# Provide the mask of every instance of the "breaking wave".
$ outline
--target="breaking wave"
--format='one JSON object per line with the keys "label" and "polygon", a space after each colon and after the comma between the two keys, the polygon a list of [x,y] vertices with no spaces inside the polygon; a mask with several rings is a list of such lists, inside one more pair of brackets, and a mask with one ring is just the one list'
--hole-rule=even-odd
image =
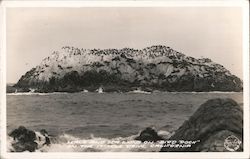
{"label": "breaking wave", "polygon": [[[204,92],[174,92],[160,91],[156,90],[152,92],[150,92],[139,90],[133,90],[135,91],[125,92],[123,93],[136,94],[153,94],[162,93],[179,94],[184,94],[182,93],[191,94],[204,94],[208,93],[215,94],[229,94],[240,93],[238,92],[233,92],[235,91],[229,92],[216,91]],[[19,92],[17,93],[5,93],[8,95],[18,95],[16,96],[21,95],[54,95],[67,94],[71,94],[73,93],[63,92],[58,92],[46,93],[42,93],[26,92]],[[83,92],[74,92],[77,93],[90,93],[86,91],[87,92],[81,91]],[[90,92],[93,93],[99,93],[97,92]],[[102,93],[104,93],[103,91]]]}
{"label": "breaking wave", "polygon": [[[134,139],[138,134],[127,137],[119,137],[108,139],[110,138],[96,137],[92,134],[87,138],[81,138],[68,134],[63,134],[56,137],[51,138],[51,143],[49,146],[45,145],[42,145],[42,142],[38,144],[38,148],[35,152],[159,152],[162,146],[164,141],[152,142],[142,142]],[[7,143],[7,147],[9,152],[13,151],[12,144],[14,142],[13,138],[9,137],[8,136]],[[165,135],[163,134],[169,134],[169,132],[160,130],[159,134]],[[39,131],[34,133],[39,134]]]}
{"label": "breaking wave", "polygon": [[134,90],[127,93],[132,93],[145,94],[151,94],[151,92],[144,91],[140,90]]}
{"label": "breaking wave", "polygon": [[19,92],[17,93],[7,93],[7,95],[18,95],[16,96],[21,95],[51,95],[66,94],[70,94],[66,92],[59,92],[45,93],[38,93],[24,92]]}

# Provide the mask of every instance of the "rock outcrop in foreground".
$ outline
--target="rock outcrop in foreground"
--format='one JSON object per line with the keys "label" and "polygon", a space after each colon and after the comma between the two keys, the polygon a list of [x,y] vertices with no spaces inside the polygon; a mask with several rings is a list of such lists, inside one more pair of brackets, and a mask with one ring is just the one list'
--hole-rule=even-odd
{"label": "rock outcrop in foreground", "polygon": [[64,47],[59,51],[55,51],[51,56],[44,59],[41,64],[30,70],[24,75],[20,79],[13,90],[24,91],[30,88],[39,92],[52,92],[56,91],[75,92],[85,90],[93,91],[102,86],[106,92],[111,91],[130,91],[139,87],[143,90],[149,91],[154,89],[166,91],[242,91],[242,82],[239,78],[232,74],[226,69],[222,65],[218,64],[207,58],[197,59],[185,55],[166,46],[156,45],[139,50],[130,48],[116,49],[106,49],[102,50],[98,49],[89,50],[70,47]]}
{"label": "rock outcrop in foreground", "polygon": [[183,124],[175,133],[169,140],[201,141],[189,147],[183,148],[178,148],[164,147],[160,150],[163,152],[167,152],[194,151],[220,152],[227,151],[243,151],[243,116],[243,110],[234,100],[230,99],[212,99],[201,105],[199,109],[191,116],[189,120],[183,123]]}
{"label": "rock outcrop in foreground", "polygon": [[142,142],[146,141],[153,142],[159,141],[164,139],[162,137],[158,135],[157,131],[152,128],[148,127],[142,131],[139,136],[134,139],[137,140],[138,140]]}
{"label": "rock outcrop in foreground", "polygon": [[13,130],[9,135],[13,140],[11,144],[12,149],[11,150],[11,151],[16,152],[21,152],[26,151],[33,152],[39,148],[45,145],[50,145],[50,139],[46,130],[43,129],[39,132],[35,132],[24,127],[25,126],[21,126],[18,128]]}

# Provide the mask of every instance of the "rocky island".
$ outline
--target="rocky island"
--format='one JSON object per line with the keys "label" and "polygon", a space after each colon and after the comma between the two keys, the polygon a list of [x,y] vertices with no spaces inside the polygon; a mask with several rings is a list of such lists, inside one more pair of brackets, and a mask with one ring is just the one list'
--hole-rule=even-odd
{"label": "rocky island", "polygon": [[156,45],[139,50],[130,48],[116,49],[95,49],[89,50],[76,48],[67,46],[58,51],[54,51],[52,55],[42,60],[41,64],[25,73],[13,87],[8,87],[6,92],[15,92],[13,91],[23,92],[33,90],[37,92],[77,92],[85,90],[94,91],[102,86],[105,92],[116,91],[124,92],[134,90],[138,88],[145,91],[151,91],[155,90],[166,91],[205,91],[242,91],[243,87],[243,83],[241,79],[232,74],[225,68],[221,65],[207,58],[197,59],[174,50],[172,48],[160,45]]}

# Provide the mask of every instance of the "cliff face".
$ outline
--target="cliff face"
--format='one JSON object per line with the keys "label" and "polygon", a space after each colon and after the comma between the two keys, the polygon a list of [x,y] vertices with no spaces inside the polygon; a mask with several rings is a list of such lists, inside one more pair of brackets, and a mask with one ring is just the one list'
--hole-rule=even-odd
{"label": "cliff face", "polygon": [[197,59],[185,55],[165,46],[157,45],[138,50],[129,48],[119,49],[108,49],[102,50],[98,49],[88,50],[69,47],[64,47],[59,51],[53,52],[51,56],[44,59],[41,64],[27,72],[26,74],[22,76],[16,85],[16,87],[23,88],[34,88],[41,92],[64,91],[79,91],[83,89],[95,89],[102,86],[107,90],[129,90],[134,87],[140,87],[144,89],[155,89],[169,91],[242,91],[242,81],[237,77],[233,75],[221,65],[217,64],[206,58],[201,59]]}

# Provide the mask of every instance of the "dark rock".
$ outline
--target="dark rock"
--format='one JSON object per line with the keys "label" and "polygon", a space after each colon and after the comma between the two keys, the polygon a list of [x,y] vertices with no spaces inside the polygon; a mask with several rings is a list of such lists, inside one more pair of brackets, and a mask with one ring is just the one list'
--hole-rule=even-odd
{"label": "dark rock", "polygon": [[45,129],[41,129],[43,130],[40,130],[40,132],[45,138],[45,143],[42,145],[50,145],[51,143],[50,139],[48,135],[48,133]]}
{"label": "dark rock", "polygon": [[23,126],[21,126],[13,131],[8,135],[14,139],[14,142],[12,143],[13,151],[16,152],[21,152],[26,151],[33,152],[37,149],[39,145],[42,140],[41,141],[41,136],[45,139],[41,146],[45,145],[49,145],[51,144],[50,139],[46,130],[42,129],[40,132],[41,134],[42,135],[37,135],[34,131],[28,129]]}
{"label": "dark rock", "polygon": [[16,152],[20,152],[27,151],[34,152],[37,148],[37,143],[33,141],[37,140],[36,139],[36,135],[35,132],[32,131],[27,129],[23,126],[20,126],[19,128],[12,131],[9,135],[9,136],[13,137],[13,138],[16,142],[12,144],[12,145]]}
{"label": "dark rock", "polygon": [[15,152],[21,152],[26,151],[33,152],[38,148],[38,144],[37,143],[32,141],[33,142],[17,142],[12,144],[12,148],[13,147]]}
{"label": "dark rock", "polygon": [[12,86],[7,85],[6,88],[6,93],[15,93],[16,92],[16,88]]}
{"label": "dark rock", "polygon": [[139,136],[135,138],[135,140],[139,140],[143,142],[146,141],[155,142],[161,140],[163,140],[163,138],[159,136],[155,130],[149,127],[146,128],[146,129],[141,132]]}
{"label": "dark rock", "polygon": [[[231,131],[227,130],[221,130],[223,131],[219,131],[212,135],[201,145],[200,146],[199,150],[201,151],[210,152],[228,152],[229,150],[225,148],[225,140],[227,140],[227,138],[231,136],[236,137],[241,141],[239,142],[243,141],[241,136]],[[234,147],[232,147],[238,149],[235,151],[242,151],[243,149],[242,144],[239,144],[239,148]]]}
{"label": "dark rock", "polygon": [[8,85],[7,85],[6,89],[6,93],[11,93],[24,92],[28,92],[31,91],[27,88],[21,88]]}
{"label": "dark rock", "polygon": [[35,132],[27,129],[23,126],[20,126],[19,128],[12,131],[9,135],[10,136],[14,138],[14,140],[17,140],[21,142],[31,142],[35,140],[36,139],[36,135]]}
{"label": "dark rock", "polygon": [[238,142],[235,151],[243,151],[242,143],[243,129],[243,110],[234,100],[230,99],[213,99],[209,100],[200,106],[198,110],[191,116],[189,120],[184,122],[183,124],[169,140],[173,140],[180,141],[178,140],[193,141],[200,141],[190,147],[184,148],[163,147],[161,150],[163,152],[169,152],[173,151],[177,152],[184,151],[210,151],[208,152],[215,151],[231,151],[224,145],[227,138],[231,136]]}

